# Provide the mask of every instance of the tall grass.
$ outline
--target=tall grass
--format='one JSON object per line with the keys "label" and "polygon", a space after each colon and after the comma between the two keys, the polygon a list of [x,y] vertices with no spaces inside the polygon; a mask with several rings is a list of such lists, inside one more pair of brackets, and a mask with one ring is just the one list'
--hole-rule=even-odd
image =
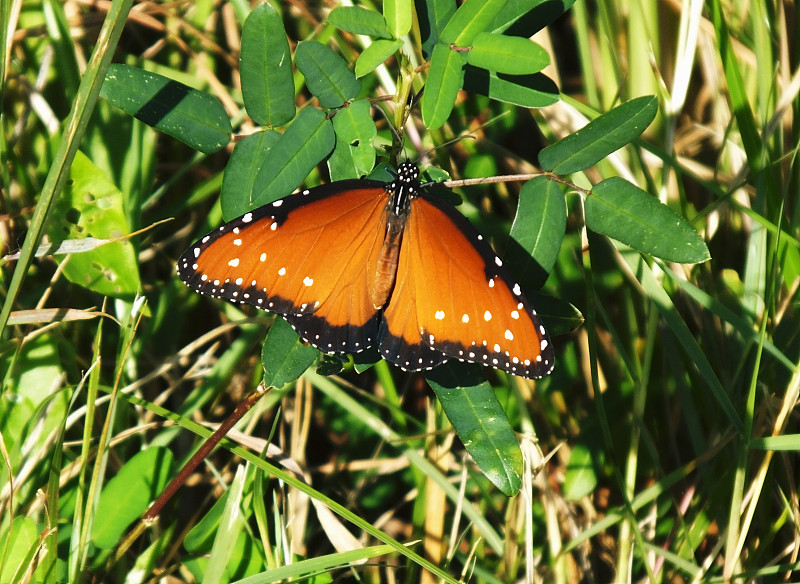
{"label": "tall grass", "polygon": [[[423,379],[381,362],[365,373],[325,376],[310,371],[295,384],[271,391],[192,476],[179,495],[121,558],[114,556],[119,541],[199,443],[261,380],[260,347],[271,316],[198,297],[176,281],[174,261],[196,235],[222,222],[216,198],[228,152],[202,156],[94,99],[107,61],[132,62],[217,95],[242,134],[253,128],[242,109],[236,57],[246,4],[201,2],[127,6],[2,0],[0,173],[4,254],[23,253],[3,260],[2,394],[0,398],[0,582],[55,581],[238,581],[271,570],[262,582],[316,575],[317,580],[520,582],[790,582],[796,580],[800,517],[798,497],[798,283],[800,279],[798,196],[798,61],[792,8],[789,4],[700,2],[579,2],[536,41],[548,47],[563,101],[537,111],[509,108],[469,94],[460,97],[449,125],[432,135],[418,122],[419,145],[435,145],[467,129],[475,136],[436,153],[458,178],[532,171],[538,150],[623,101],[646,94],[658,95],[661,115],[638,142],[570,180],[583,187],[617,174],[632,180],[691,221],[711,250],[712,260],[695,266],[654,261],[584,229],[580,195],[568,194],[568,234],[544,291],[575,305],[587,319],[579,329],[555,338],[557,362],[555,374],[535,383],[491,372],[487,373],[522,440],[527,470],[522,494],[506,498],[472,465]],[[43,234],[52,242],[64,226],[57,208],[77,148],[119,189],[130,241],[139,296],[104,297],[65,275],[80,254],[33,256]],[[358,39],[323,27],[327,8],[300,3],[280,6],[291,38],[331,41],[351,63],[361,49]],[[502,251],[513,208],[516,186],[465,190],[468,205]],[[367,77],[373,94],[391,93],[392,74]],[[92,55],[103,23],[125,29]]]}

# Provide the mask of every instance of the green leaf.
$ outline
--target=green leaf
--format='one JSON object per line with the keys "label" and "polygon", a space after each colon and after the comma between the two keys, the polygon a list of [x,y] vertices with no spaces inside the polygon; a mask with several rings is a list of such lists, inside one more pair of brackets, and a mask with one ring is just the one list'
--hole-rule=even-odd
{"label": "green leaf", "polygon": [[467,62],[474,66],[501,73],[513,75],[525,75],[539,72],[549,64],[549,55],[541,46],[525,38],[486,33],[480,33],[475,38],[467,55]]}
{"label": "green leaf", "polygon": [[596,185],[585,201],[585,221],[588,228],[621,242],[630,247],[668,261],[683,263],[699,263],[710,259],[710,254],[703,240],[687,221],[648,193],[619,177],[613,177]]}
{"label": "green leaf", "polygon": [[322,111],[311,107],[305,107],[270,150],[268,156],[262,162],[255,181],[251,208],[266,204],[288,195],[303,182],[313,168],[331,152],[335,144],[335,136],[331,122]]}
{"label": "green leaf", "polygon": [[171,136],[204,153],[217,152],[229,143],[232,130],[230,121],[220,101],[212,95],[193,89],[183,84],[154,73],[122,64],[112,64],[108,70],[100,95],[110,103],[147,124]]}
{"label": "green leaf", "polygon": [[386,545],[380,545],[361,548],[349,551],[326,554],[321,556],[293,562],[289,564],[268,570],[259,574],[241,580],[235,584],[264,584],[276,582],[301,580],[310,584],[326,584],[332,580],[328,578],[317,580],[312,578],[349,565],[357,566],[366,560],[395,552],[393,547]]}
{"label": "green leaf", "polygon": [[361,88],[361,83],[349,68],[345,60],[328,47],[315,41],[305,41],[298,44],[295,53],[295,61],[298,68],[305,78],[309,91],[318,98],[321,105],[328,108],[335,108],[358,96]]}
{"label": "green leaf", "polygon": [[429,129],[436,129],[442,126],[447,120],[455,104],[458,92],[462,88],[464,72],[463,68],[465,57],[459,52],[450,50],[446,45],[438,44],[434,47],[431,59],[431,63],[422,100],[422,113],[424,122]]}
{"label": "green leaf", "polygon": [[[593,451],[583,442],[577,442],[573,448],[566,469],[564,481],[564,497],[570,501],[577,501],[591,494],[597,486],[598,481],[593,460]],[[601,436],[595,436],[599,442],[603,441]]]}
{"label": "green leaf", "polygon": [[344,156],[348,161],[348,172],[334,171],[335,161],[332,165],[329,158],[329,167],[331,171],[331,180],[340,180],[346,178],[355,178],[364,176],[372,170],[375,164],[375,151],[372,144],[377,134],[377,129],[371,114],[369,101],[360,100],[352,103],[347,107],[340,109],[333,118],[333,125],[336,136],[336,146],[334,150],[334,155]]}
{"label": "green leaf", "polygon": [[303,344],[298,335],[287,321],[282,318],[276,318],[264,342],[262,353],[262,363],[264,370],[264,378],[263,382],[265,386],[280,388],[289,383],[296,381],[314,362],[319,356],[320,352],[312,346]]}
{"label": "green leaf", "polygon": [[506,4],[508,0],[470,0],[461,4],[449,21],[442,32],[440,42],[446,45],[455,45],[459,47],[469,46],[478,34],[485,31],[497,14]]}
{"label": "green leaf", "polygon": [[243,101],[249,116],[258,124],[269,126],[282,126],[292,120],[295,114],[294,88],[291,57],[288,42],[281,17],[270,4],[265,2],[256,6],[247,17],[242,30],[240,68]]}
{"label": "green leaf", "polygon": [[150,504],[165,487],[172,473],[173,460],[172,453],[165,447],[151,447],[133,456],[106,485],[100,496],[92,529],[92,539],[95,545],[101,549],[111,549],[119,540],[130,524],[139,518],[147,509]]}
{"label": "green leaf", "polygon": [[387,25],[394,38],[398,39],[406,34],[410,31],[412,22],[413,6],[412,0],[384,0],[383,5],[384,17]]}
{"label": "green leaf", "polygon": [[389,40],[379,39],[374,41],[361,53],[357,59],[355,67],[355,75],[360,78],[372,71],[384,62],[402,46],[402,40]]}
{"label": "green leaf", "polygon": [[16,576],[14,582],[29,581],[25,576],[32,564],[39,544],[39,530],[33,520],[24,516],[16,516],[13,521],[9,530],[4,522],[6,529],[0,531],[0,536],[4,544],[2,557],[3,561],[0,565],[0,583],[12,582],[12,577]]}
{"label": "green leaf", "polygon": [[327,160],[327,164],[331,180],[332,181],[342,180],[352,178],[356,178],[360,176],[357,170],[355,161],[353,157],[353,152],[347,143],[337,140],[334,148]]}
{"label": "green leaf", "polygon": [[559,90],[553,81],[541,73],[531,75],[517,76],[496,73],[472,66],[465,65],[464,89],[470,92],[481,94],[495,100],[523,107],[534,108],[546,107],[559,101]]}
{"label": "green leaf", "polygon": [[509,0],[505,7],[499,11],[492,22],[486,30],[491,32],[500,33],[504,32],[509,35],[527,38],[546,27],[568,11],[570,7],[574,4],[575,0],[560,0],[556,2],[549,0]]}
{"label": "green leaf", "polygon": [[[108,239],[119,238],[131,232],[123,209],[123,195],[89,159],[79,150],[70,169],[70,182],[57,202],[52,217],[47,226],[47,234],[54,243],[70,239],[80,240],[85,238]],[[103,295],[123,298],[132,296],[140,289],[140,283],[136,253],[130,241],[125,238],[98,247],[94,247],[83,253],[70,254],[62,272],[72,282]]]}
{"label": "green leaf", "polygon": [[800,451],[800,434],[786,434],[784,435],[763,437],[750,441],[750,447],[763,450],[790,452],[793,451],[795,452]]}
{"label": "green leaf", "polygon": [[[245,483],[245,466],[239,466],[236,470],[234,477],[226,490],[228,496],[220,521],[219,529],[216,531],[215,538],[203,578],[203,584],[217,584],[229,580],[238,559],[233,557],[235,548],[245,523],[242,512],[243,494]],[[231,572],[227,569],[230,564]]]}
{"label": "green leaf", "polygon": [[336,27],[351,33],[361,35],[386,39],[391,39],[392,35],[388,28],[384,16],[377,12],[365,8],[354,6],[335,6],[328,16],[328,22]]}
{"label": "green leaf", "polygon": [[545,294],[533,292],[523,287],[526,298],[535,309],[551,337],[573,332],[583,325],[585,319],[580,311],[567,301]]}
{"label": "green leaf", "polygon": [[481,367],[445,364],[428,373],[426,377],[442,406],[445,413],[465,447],[483,473],[507,496],[515,495],[521,487],[522,455],[519,443],[505,413],[490,384],[483,377]]}
{"label": "green leaf", "polygon": [[593,165],[615,151],[629,143],[646,129],[656,116],[658,105],[657,99],[653,96],[643,96],[629,101],[600,116],[579,130],[541,151],[539,155],[540,166],[545,170],[558,174],[569,174],[583,170]]}
{"label": "green leaf", "polygon": [[255,192],[256,178],[261,164],[268,156],[271,149],[282,136],[273,130],[248,135],[237,142],[224,172],[220,195],[222,214],[225,221],[229,221],[252,209]]}
{"label": "green leaf", "polygon": [[523,275],[518,280],[523,287],[537,289],[542,287],[555,263],[565,234],[567,212],[565,199],[561,188],[556,182],[542,176],[526,182],[521,189],[517,211],[510,233],[511,240],[505,258],[515,269],[515,273]]}
{"label": "green leaf", "polygon": [[440,39],[441,32],[455,13],[458,5],[452,0],[425,0],[416,3],[416,9],[419,22],[420,34],[423,41],[422,47],[423,53],[426,57],[430,56],[432,49]]}
{"label": "green leaf", "polygon": [[207,554],[211,551],[214,541],[221,519],[226,507],[229,494],[229,490],[225,490],[213,504],[211,508],[200,518],[195,523],[186,535],[183,545],[188,552],[197,555],[202,555]]}

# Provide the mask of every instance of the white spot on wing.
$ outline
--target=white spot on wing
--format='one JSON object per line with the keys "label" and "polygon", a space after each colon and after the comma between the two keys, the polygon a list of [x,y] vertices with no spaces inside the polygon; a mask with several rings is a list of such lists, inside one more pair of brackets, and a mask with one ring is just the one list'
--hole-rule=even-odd
{"label": "white spot on wing", "polygon": [[492,316],[491,312],[487,310],[484,314],[484,320],[487,321],[487,322],[491,320]]}
{"label": "white spot on wing", "polygon": [[514,339],[514,336],[511,330],[506,330],[504,335],[506,339],[510,341]]}
{"label": "white spot on wing", "polygon": [[239,237],[232,242],[234,246],[240,246],[242,245],[242,241]]}
{"label": "white spot on wing", "polygon": [[286,269],[287,268],[283,267],[279,269],[278,274],[282,276],[286,274]]}
{"label": "white spot on wing", "polygon": [[465,313],[462,317],[462,323],[466,323],[465,324],[469,322],[469,315]]}
{"label": "white spot on wing", "polygon": [[267,256],[268,255],[264,252],[262,252],[262,254],[260,256],[260,261],[263,262],[266,260]]}
{"label": "white spot on wing", "polygon": [[442,320],[445,318],[445,314],[444,311],[440,310],[435,313],[435,318],[438,320]]}
{"label": "white spot on wing", "polygon": [[238,267],[239,263],[239,258],[234,258],[228,262],[228,265],[232,267]]}
{"label": "white spot on wing", "polygon": [[305,286],[309,287],[313,285],[314,281],[312,278],[308,277],[307,277],[305,278],[304,278],[303,282]]}
{"label": "white spot on wing", "polygon": [[252,213],[248,212],[242,218],[242,222],[244,223],[248,223],[252,221]]}

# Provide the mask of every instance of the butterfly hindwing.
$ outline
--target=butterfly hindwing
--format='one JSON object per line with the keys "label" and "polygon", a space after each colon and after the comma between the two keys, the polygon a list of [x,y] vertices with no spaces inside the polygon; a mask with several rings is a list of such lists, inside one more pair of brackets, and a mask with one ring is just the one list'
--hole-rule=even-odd
{"label": "butterfly hindwing", "polygon": [[197,291],[212,296],[249,304],[283,315],[306,341],[326,352],[357,352],[375,343],[380,314],[363,292],[370,284],[380,252],[383,234],[376,227],[384,224],[385,207],[388,196],[382,182],[357,180],[332,183],[275,201],[229,222],[191,246],[178,261],[178,272],[182,280]]}

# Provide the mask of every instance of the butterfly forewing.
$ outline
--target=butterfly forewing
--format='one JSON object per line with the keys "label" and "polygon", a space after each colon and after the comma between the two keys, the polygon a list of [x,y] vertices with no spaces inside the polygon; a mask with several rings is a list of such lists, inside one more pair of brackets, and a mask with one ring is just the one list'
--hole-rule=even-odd
{"label": "butterfly forewing", "polygon": [[[401,249],[395,288],[385,312],[381,352],[386,355],[386,347],[396,354],[402,354],[404,348],[412,357],[406,368],[420,369],[429,367],[431,352],[441,353],[443,360],[448,357],[485,364],[523,377],[540,378],[552,370],[553,354],[549,339],[537,315],[524,298],[519,288],[490,247],[460,213],[426,194],[413,200]],[[447,281],[447,286],[435,285]],[[421,361],[415,366],[414,359]]]}
{"label": "butterfly forewing", "polygon": [[377,333],[379,313],[363,292],[372,282],[382,242],[383,233],[375,227],[383,224],[388,195],[381,182],[359,180],[333,183],[276,201],[230,222],[205,237],[187,250],[178,262],[178,272],[183,281],[199,292],[212,296],[250,304],[285,316],[303,338],[324,351],[333,352],[357,352],[374,343]]}

